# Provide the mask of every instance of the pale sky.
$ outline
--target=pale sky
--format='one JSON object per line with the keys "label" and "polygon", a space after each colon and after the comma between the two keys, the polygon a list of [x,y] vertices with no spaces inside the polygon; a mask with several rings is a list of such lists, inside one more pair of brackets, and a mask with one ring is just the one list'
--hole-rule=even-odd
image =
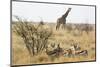
{"label": "pale sky", "polygon": [[[52,22],[56,23],[57,19],[58,18],[62,16],[67,10],[69,7],[72,8],[72,9],[67,18],[66,19],[66,24],[67,22],[72,23],[89,23],[94,24],[95,22],[95,7],[91,6],[80,6],[76,5],[78,6],[72,5],[67,5],[53,4],[36,3],[21,2],[12,2],[12,15],[16,15],[22,18],[26,19],[30,21],[37,21],[35,22],[41,21],[41,19],[45,22]],[[13,16],[12,20],[15,20]]]}

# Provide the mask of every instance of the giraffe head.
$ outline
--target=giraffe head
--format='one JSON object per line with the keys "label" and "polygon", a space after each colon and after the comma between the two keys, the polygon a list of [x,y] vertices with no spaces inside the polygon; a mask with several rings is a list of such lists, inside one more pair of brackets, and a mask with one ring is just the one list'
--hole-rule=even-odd
{"label": "giraffe head", "polygon": [[68,11],[71,11],[72,8],[68,8]]}

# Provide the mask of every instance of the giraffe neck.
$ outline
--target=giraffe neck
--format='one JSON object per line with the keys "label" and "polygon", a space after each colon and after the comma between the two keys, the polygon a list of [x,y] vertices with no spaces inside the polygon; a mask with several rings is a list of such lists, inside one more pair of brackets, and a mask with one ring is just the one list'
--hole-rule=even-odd
{"label": "giraffe neck", "polygon": [[71,10],[67,10],[65,14],[61,16],[65,19],[66,19],[66,18],[68,15],[70,11]]}

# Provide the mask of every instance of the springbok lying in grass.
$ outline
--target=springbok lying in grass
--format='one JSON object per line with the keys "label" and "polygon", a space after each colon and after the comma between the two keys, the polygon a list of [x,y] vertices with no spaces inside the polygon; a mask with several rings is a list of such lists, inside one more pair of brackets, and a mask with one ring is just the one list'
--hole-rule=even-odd
{"label": "springbok lying in grass", "polygon": [[71,57],[73,54],[72,55],[72,50],[70,49],[65,49],[63,53],[64,57],[65,56]]}
{"label": "springbok lying in grass", "polygon": [[62,54],[65,56],[71,57],[78,56],[87,56],[88,55],[88,51],[87,50],[75,51],[73,53],[73,50],[69,49],[67,50]]}
{"label": "springbok lying in grass", "polygon": [[64,52],[64,56],[68,56],[69,57],[74,56],[72,57],[77,56],[81,56],[79,55],[83,56],[87,56],[88,55],[88,51],[86,50],[81,50],[81,48],[77,45],[72,45],[69,49],[65,49]]}
{"label": "springbok lying in grass", "polygon": [[59,45],[58,43],[57,48],[56,48],[51,51],[50,49],[49,51],[47,46],[46,50],[46,54],[49,56],[54,57],[58,57],[63,53],[63,49],[60,47],[60,43]]}
{"label": "springbok lying in grass", "polygon": [[88,51],[86,50],[81,50],[83,51],[79,51],[74,54],[79,56],[81,55],[82,56],[87,56],[88,55]]}

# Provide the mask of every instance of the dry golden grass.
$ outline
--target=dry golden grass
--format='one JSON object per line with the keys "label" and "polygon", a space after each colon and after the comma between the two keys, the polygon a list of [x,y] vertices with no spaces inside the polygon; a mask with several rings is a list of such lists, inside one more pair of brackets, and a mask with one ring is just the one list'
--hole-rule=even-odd
{"label": "dry golden grass", "polygon": [[[73,33],[73,31],[70,32],[70,34],[67,30],[63,30],[61,29],[57,31],[55,30],[55,26],[51,27],[53,28],[53,34],[49,41],[53,43],[55,42],[56,43],[60,43],[62,48],[68,48],[72,45],[70,45],[72,42],[75,43],[73,42],[77,43],[75,42],[79,43],[79,45],[82,49],[83,50],[88,50],[88,54],[89,52],[88,56],[80,56],[70,57],[66,57],[62,56],[58,58],[52,59],[46,55],[46,53],[44,52],[39,55],[35,56],[30,56],[21,37],[17,35],[13,32],[12,33],[12,64],[15,65],[31,64],[38,64],[53,63],[67,62],[71,62],[86,61],[90,61],[95,60],[95,31],[88,32],[90,33],[88,35],[86,32],[82,32],[82,35],[78,36],[74,36]],[[46,25],[44,25],[44,27],[49,27]]]}

